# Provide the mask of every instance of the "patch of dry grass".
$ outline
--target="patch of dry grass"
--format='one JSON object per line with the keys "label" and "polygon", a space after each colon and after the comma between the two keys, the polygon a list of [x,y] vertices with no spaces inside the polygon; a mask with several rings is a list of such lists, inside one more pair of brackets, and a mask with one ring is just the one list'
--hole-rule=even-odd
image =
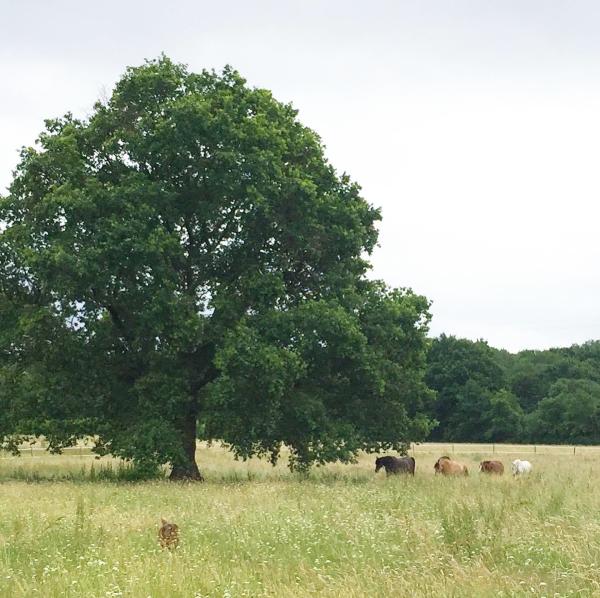
{"label": "patch of dry grass", "polygon": [[[87,480],[92,462],[96,471],[119,464],[106,458],[98,462],[84,455],[9,458],[0,460],[0,585],[0,596],[87,597],[130,596],[137,598],[271,596],[283,597],[486,596],[600,596],[600,494],[596,492],[600,470],[595,454],[522,454],[534,464],[534,474],[524,479],[481,477],[477,472],[478,460],[495,456],[507,464],[518,455],[492,455],[484,445],[464,453],[455,444],[455,457],[470,466],[469,478],[445,479],[433,476],[433,464],[442,451],[418,446],[416,478],[390,478],[374,473],[374,456],[362,456],[356,465],[333,465],[314,470],[306,480],[289,473],[283,463],[275,468],[262,461],[236,462],[223,448],[200,446],[198,456],[207,480],[204,484],[173,484],[163,481],[132,483]],[[159,549],[156,535],[161,515],[177,522],[181,529],[181,546],[173,553]]]}

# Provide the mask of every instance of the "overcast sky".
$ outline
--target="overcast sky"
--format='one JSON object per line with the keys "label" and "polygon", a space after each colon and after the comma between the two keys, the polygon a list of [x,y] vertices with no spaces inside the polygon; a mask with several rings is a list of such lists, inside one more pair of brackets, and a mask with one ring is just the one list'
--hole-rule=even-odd
{"label": "overcast sky", "polygon": [[320,133],[332,164],[362,185],[365,199],[383,209],[380,244],[372,259],[375,275],[395,286],[409,286],[433,300],[432,332],[487,339],[491,345],[512,350],[568,345],[600,338],[600,1],[505,0],[352,2],[348,0],[211,2],[167,0],[124,1],[0,0],[0,193],[9,184],[20,146],[32,144],[46,119],[72,110],[78,117],[88,115],[95,99],[109,91],[127,65],[136,65],[163,52],[194,70],[234,65],[252,85],[271,89],[279,100],[294,102],[302,122]]}

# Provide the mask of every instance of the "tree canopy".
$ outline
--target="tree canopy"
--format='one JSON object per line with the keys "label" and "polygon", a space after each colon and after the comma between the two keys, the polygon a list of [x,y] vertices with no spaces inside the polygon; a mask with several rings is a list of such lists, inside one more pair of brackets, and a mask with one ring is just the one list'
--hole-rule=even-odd
{"label": "tree canopy", "polygon": [[436,439],[461,441],[474,439],[484,432],[485,411],[488,405],[491,394],[501,389],[504,383],[504,372],[494,358],[494,351],[483,341],[474,342],[442,334],[439,338],[433,339],[429,353],[426,381],[429,386],[437,392],[437,400],[435,404],[435,417],[439,423],[433,434]]}
{"label": "tree canopy", "polygon": [[423,440],[432,426],[424,411],[433,397],[423,381],[429,301],[407,290],[394,290],[366,278],[368,256],[376,245],[379,213],[362,198],[358,186],[327,163],[319,136],[299,122],[294,107],[276,101],[268,90],[251,88],[235,70],[195,73],[163,57],[126,71],[108,100],[97,103],[87,120],[68,115],[48,121],[35,147],[24,148],[8,196],[0,199],[0,341],[0,440],[9,445],[20,435],[44,435],[56,451],[84,436],[94,436],[97,450],[133,460],[142,467],[170,463],[173,478],[201,478],[194,457],[199,424],[205,438],[225,440],[242,457],[265,453],[275,462],[283,443],[291,449],[291,466],[303,467],[336,459],[351,460],[359,449],[403,448],[409,440]]}
{"label": "tree canopy", "polygon": [[429,413],[430,417],[439,419],[439,427],[433,431],[433,437],[452,441],[598,444],[600,440],[599,414],[600,402],[600,341],[591,341],[582,345],[538,351],[527,350],[514,354],[492,348],[482,341],[474,341],[442,335],[432,341],[425,381],[437,392],[438,399]]}

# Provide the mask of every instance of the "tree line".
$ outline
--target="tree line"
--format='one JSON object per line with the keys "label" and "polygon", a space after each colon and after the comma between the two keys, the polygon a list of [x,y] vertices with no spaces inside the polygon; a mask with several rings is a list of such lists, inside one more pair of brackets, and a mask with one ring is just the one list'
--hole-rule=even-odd
{"label": "tree line", "polygon": [[447,335],[432,339],[427,359],[426,383],[436,392],[437,398],[428,414],[439,423],[431,432],[431,440],[466,442],[512,442],[562,444],[598,444],[600,440],[600,341],[590,341],[584,344],[546,350],[526,350],[515,354],[492,348],[484,340],[472,341]]}

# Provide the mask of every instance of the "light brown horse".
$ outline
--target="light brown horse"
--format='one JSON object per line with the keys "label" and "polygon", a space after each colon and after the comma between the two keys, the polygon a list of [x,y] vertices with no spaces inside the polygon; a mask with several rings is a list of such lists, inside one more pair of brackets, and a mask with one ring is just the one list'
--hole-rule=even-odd
{"label": "light brown horse", "polygon": [[468,476],[468,470],[466,466],[458,462],[451,460],[448,456],[443,456],[438,459],[434,466],[434,469],[436,474],[440,473],[446,476]]}

